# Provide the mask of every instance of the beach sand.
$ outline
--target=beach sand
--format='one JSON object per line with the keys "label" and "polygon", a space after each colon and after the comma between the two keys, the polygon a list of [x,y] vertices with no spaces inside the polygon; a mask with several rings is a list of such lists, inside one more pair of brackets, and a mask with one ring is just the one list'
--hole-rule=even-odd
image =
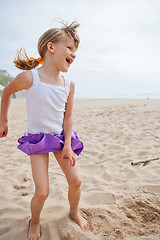
{"label": "beach sand", "polygon": [[[82,178],[82,191],[80,203],[80,210],[83,216],[89,220],[91,228],[84,233],[81,230],[68,216],[69,206],[67,198],[67,192],[68,188],[66,180],[52,153],[50,153],[49,178],[50,184],[50,195],[46,201],[41,215],[42,235],[41,239],[48,240],[116,240],[120,239],[129,240],[160,240],[160,160],[151,161],[146,164],[131,165],[132,161],[144,160],[150,156],[155,156],[160,157],[160,100],[153,100],[149,99],[141,100],[122,100],[115,99],[97,100],[75,99],[73,112],[74,124],[74,128],[83,142],[85,147],[80,157],[77,158]],[[30,201],[34,192],[34,187],[31,172],[29,157],[17,149],[17,141],[18,137],[22,136],[26,129],[26,120],[25,99],[13,99],[9,113],[9,132],[7,137],[0,140],[0,240],[19,240],[26,239],[28,224],[30,217]]]}

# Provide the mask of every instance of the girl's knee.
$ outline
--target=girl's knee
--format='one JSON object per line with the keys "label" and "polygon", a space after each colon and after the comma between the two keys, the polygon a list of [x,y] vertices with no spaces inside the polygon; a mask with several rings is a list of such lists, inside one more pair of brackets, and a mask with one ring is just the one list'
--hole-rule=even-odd
{"label": "girl's knee", "polygon": [[39,202],[43,202],[41,203],[45,202],[45,201],[47,198],[49,194],[49,190],[39,190],[35,192],[35,195]]}
{"label": "girl's knee", "polygon": [[81,182],[82,184],[81,178],[77,177],[73,179],[72,180],[69,184],[69,187],[73,189],[79,189],[81,186]]}

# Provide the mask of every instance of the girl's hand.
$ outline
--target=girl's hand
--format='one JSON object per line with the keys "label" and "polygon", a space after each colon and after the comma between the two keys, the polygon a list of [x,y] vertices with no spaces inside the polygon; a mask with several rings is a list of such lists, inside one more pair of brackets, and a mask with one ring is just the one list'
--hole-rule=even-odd
{"label": "girl's hand", "polygon": [[4,122],[0,120],[0,138],[6,137],[8,132],[8,123],[6,122]]}
{"label": "girl's hand", "polygon": [[62,159],[66,160],[66,159],[70,161],[70,167],[74,167],[76,162],[76,160],[74,156],[74,153],[70,145],[65,145],[64,143],[64,146],[62,150]]}

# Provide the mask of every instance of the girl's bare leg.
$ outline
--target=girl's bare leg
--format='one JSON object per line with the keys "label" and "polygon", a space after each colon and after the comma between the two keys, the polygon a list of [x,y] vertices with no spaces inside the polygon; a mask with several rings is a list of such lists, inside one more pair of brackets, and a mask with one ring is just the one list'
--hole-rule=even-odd
{"label": "girl's bare leg", "polygon": [[32,170],[32,174],[35,186],[35,193],[31,201],[31,215],[32,217],[30,221],[28,235],[28,239],[32,240],[36,240],[40,238],[40,214],[42,210],[44,203],[49,193],[49,189],[48,172],[49,154],[47,153],[43,153],[45,154],[41,154],[31,155],[30,158]]}
{"label": "girl's bare leg", "polygon": [[70,206],[70,215],[73,220],[80,226],[83,231],[85,231],[89,228],[89,224],[88,221],[81,216],[78,210],[79,203],[81,191],[81,180],[78,168],[78,164],[76,163],[74,167],[70,167],[70,161],[66,159],[67,160],[62,160],[61,156],[62,152],[60,151],[56,152],[54,152],[55,157],[57,160],[65,175],[67,179],[68,185],[69,185],[68,198]]}

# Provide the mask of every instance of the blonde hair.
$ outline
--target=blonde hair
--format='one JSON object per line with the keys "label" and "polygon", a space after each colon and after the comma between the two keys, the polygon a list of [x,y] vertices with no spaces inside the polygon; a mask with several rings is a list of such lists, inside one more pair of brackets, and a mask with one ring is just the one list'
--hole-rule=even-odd
{"label": "blonde hair", "polygon": [[[63,27],[59,28],[52,28],[47,31],[39,38],[38,43],[38,51],[43,61],[45,55],[47,51],[47,43],[49,42],[56,43],[67,36],[73,38],[75,45],[76,48],[78,48],[80,40],[76,30],[78,28],[80,24],[75,21],[73,21],[69,26],[67,23],[61,22],[63,25]],[[27,55],[27,54],[24,48],[22,48],[18,51],[17,49],[17,55],[15,60],[14,61],[15,66],[20,69],[27,70],[33,69],[39,65],[39,61],[35,59],[30,59]]]}

